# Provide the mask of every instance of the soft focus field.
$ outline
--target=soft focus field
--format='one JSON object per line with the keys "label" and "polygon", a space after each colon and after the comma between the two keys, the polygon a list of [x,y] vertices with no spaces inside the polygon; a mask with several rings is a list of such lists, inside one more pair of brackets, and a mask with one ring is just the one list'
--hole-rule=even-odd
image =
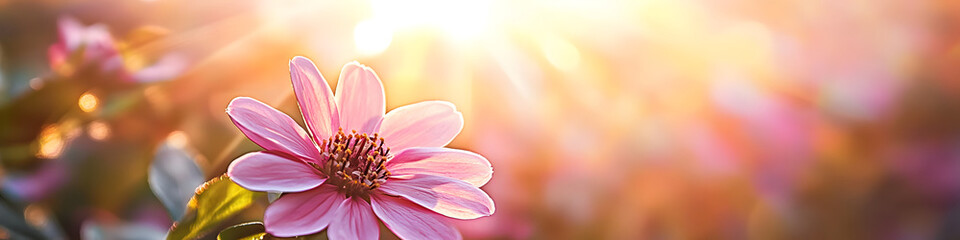
{"label": "soft focus field", "polygon": [[[387,110],[428,99],[453,102],[466,120],[463,131],[448,147],[470,150],[487,157],[494,167],[493,179],[483,188],[497,204],[495,215],[456,223],[465,239],[960,239],[960,4],[954,1],[654,0],[618,1],[542,0],[367,0],[363,1],[149,0],[0,0],[0,227],[0,238],[161,239],[177,219],[161,197],[185,202],[199,183],[223,175],[233,158],[261,148],[243,136],[224,111],[233,97],[251,96],[277,108],[303,124],[290,83],[288,61],[298,54],[311,58],[333,87],[343,65],[355,60],[374,69],[383,81]],[[84,26],[99,24],[111,34],[122,61],[115,62],[118,73],[105,74],[70,63],[87,56],[69,56],[58,60],[51,46],[58,43],[58,19],[72,18]],[[260,219],[268,202],[265,194],[217,228]],[[159,185],[150,179],[162,175],[180,182]],[[383,227],[381,238],[396,238]],[[100,46],[85,46],[86,54]]]}

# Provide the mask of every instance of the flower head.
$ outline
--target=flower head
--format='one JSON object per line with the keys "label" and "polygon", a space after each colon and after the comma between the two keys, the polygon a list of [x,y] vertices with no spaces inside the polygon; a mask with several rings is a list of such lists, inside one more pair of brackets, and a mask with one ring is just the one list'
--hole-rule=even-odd
{"label": "flower head", "polygon": [[267,208],[263,219],[267,232],[275,236],[286,237],[316,233],[327,228],[330,239],[375,239],[379,237],[378,218],[399,237],[406,239],[460,239],[460,234],[446,218],[473,219],[490,215],[496,210],[491,198],[480,188],[492,177],[492,169],[488,160],[476,153],[444,147],[462,130],[463,118],[450,102],[426,101],[397,108],[385,114],[385,99],[381,82],[373,70],[354,62],[343,66],[335,95],[315,66],[308,58],[296,57],[290,61],[291,79],[307,129],[303,129],[290,117],[259,101],[244,97],[235,98],[227,108],[227,113],[242,132],[266,151],[245,154],[232,162],[226,173],[238,184],[253,191],[287,192]]}
{"label": "flower head", "polygon": [[106,25],[100,24],[85,26],[72,17],[63,16],[58,19],[58,42],[50,46],[48,50],[48,59],[52,69],[62,72],[71,72],[85,68],[95,68],[99,73],[118,74],[121,79],[132,82],[150,82],[169,79],[179,75],[187,66],[185,59],[180,54],[167,54],[158,59],[152,65],[143,67],[132,67],[125,64],[124,53],[121,49],[120,45],[109,32]]}

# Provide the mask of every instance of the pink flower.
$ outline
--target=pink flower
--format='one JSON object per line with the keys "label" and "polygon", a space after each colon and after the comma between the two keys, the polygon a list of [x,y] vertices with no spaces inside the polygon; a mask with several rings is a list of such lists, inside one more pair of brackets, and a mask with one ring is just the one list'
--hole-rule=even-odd
{"label": "pink flower", "polygon": [[405,239],[460,239],[461,235],[446,218],[472,219],[491,215],[495,210],[492,200],[480,187],[489,181],[492,175],[490,163],[483,156],[467,151],[444,148],[462,129],[463,117],[450,102],[427,101],[400,107],[386,114],[384,94],[380,80],[371,69],[354,62],[343,66],[335,96],[314,64],[308,58],[296,57],[290,61],[291,77],[302,115],[308,130],[304,130],[290,117],[259,101],[244,97],[235,98],[227,108],[227,113],[242,132],[266,151],[245,154],[232,162],[226,173],[238,184],[253,191],[287,192],[266,209],[264,220],[267,232],[275,236],[286,237],[316,233],[327,228],[330,239],[375,239],[379,237],[378,218],[399,237]]}
{"label": "pink flower", "polygon": [[116,43],[104,24],[97,24],[86,27],[72,17],[61,17],[58,21],[58,42],[51,46],[48,51],[49,60],[52,68],[56,69],[68,63],[72,54],[78,53],[81,61],[85,63],[100,63],[103,70],[115,70],[122,67],[122,61]]}
{"label": "pink flower", "polygon": [[58,19],[58,42],[50,46],[48,50],[48,58],[51,68],[57,70],[65,68],[80,68],[95,67],[100,73],[118,74],[121,79],[132,82],[150,82],[169,79],[175,77],[184,71],[187,66],[185,58],[178,54],[168,54],[163,56],[152,65],[137,69],[131,69],[125,66],[123,53],[105,25],[99,24],[84,27],[78,20],[65,16]]}

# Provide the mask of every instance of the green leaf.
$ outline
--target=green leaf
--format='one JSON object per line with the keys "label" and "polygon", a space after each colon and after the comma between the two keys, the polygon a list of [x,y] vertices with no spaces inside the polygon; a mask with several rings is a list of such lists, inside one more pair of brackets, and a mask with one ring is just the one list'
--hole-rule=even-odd
{"label": "green leaf", "polygon": [[232,226],[225,229],[220,232],[217,237],[218,240],[254,240],[263,239],[266,234],[265,232],[265,228],[262,222],[249,222]]}
{"label": "green leaf", "polygon": [[278,237],[265,233],[265,227],[262,222],[248,222],[228,227],[220,232],[217,237],[218,240],[259,240],[263,239],[272,240],[328,240],[327,235],[325,230],[314,234],[292,237]]}
{"label": "green leaf", "polygon": [[222,175],[205,183],[197,189],[196,193],[192,199],[188,202],[186,215],[177,223],[172,226],[166,239],[197,239],[202,237],[210,232],[220,225],[225,220],[253,204],[256,198],[264,198],[263,193],[250,191],[243,188],[231,181],[226,175]]}

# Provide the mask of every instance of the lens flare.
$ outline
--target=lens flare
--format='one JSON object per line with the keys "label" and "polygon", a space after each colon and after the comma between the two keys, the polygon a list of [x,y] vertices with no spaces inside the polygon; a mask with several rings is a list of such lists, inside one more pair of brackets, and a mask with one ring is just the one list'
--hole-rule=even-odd
{"label": "lens flare", "polygon": [[424,27],[441,29],[451,37],[455,39],[465,39],[478,36],[489,28],[491,12],[490,1],[478,0],[471,1],[467,0],[419,0],[403,1],[375,0],[370,2],[375,19],[391,28],[398,30]]}
{"label": "lens flare", "polygon": [[363,55],[376,55],[381,53],[387,49],[392,41],[393,31],[386,27],[386,24],[378,23],[373,20],[366,20],[368,21],[363,21],[357,24],[354,29],[354,39],[357,53]]}
{"label": "lens flare", "polygon": [[570,71],[576,69],[579,65],[581,56],[579,50],[570,42],[558,37],[544,37],[540,39],[540,47],[548,61],[557,68],[564,71]]}

